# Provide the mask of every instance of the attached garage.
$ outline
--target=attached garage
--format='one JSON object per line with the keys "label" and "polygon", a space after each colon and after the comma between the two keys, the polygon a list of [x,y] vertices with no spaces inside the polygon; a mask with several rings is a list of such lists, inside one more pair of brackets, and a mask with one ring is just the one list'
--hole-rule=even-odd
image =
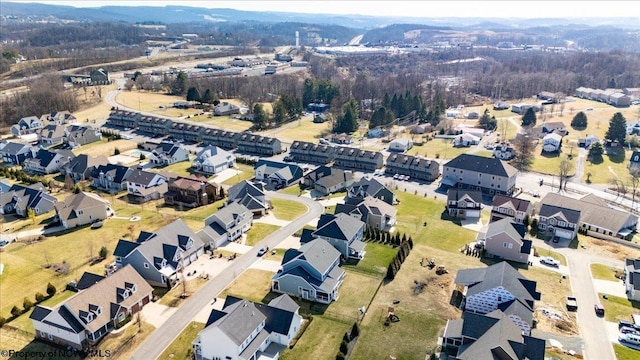
{"label": "attached garage", "polygon": [[573,233],[572,231],[556,228],[554,230],[554,235],[560,238],[565,239],[569,239],[569,240],[573,239]]}

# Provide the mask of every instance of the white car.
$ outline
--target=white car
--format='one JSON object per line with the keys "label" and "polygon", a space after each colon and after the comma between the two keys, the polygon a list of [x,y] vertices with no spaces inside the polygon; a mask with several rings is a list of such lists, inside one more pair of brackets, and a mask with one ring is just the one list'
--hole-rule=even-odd
{"label": "white car", "polygon": [[540,261],[540,263],[554,267],[559,267],[559,265],[560,265],[558,261],[550,257],[542,257]]}
{"label": "white car", "polygon": [[123,134],[122,133],[121,138],[127,140],[131,140],[134,138],[131,135]]}

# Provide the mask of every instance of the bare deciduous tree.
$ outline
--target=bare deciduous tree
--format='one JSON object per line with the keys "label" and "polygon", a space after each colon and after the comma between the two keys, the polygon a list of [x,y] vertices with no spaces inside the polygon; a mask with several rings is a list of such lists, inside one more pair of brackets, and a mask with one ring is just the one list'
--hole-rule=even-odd
{"label": "bare deciduous tree", "polygon": [[567,179],[571,170],[573,169],[573,165],[569,160],[565,159],[563,159],[560,163],[559,167],[559,171],[560,185],[558,190],[559,192],[562,190],[566,190],[566,184],[568,180]]}

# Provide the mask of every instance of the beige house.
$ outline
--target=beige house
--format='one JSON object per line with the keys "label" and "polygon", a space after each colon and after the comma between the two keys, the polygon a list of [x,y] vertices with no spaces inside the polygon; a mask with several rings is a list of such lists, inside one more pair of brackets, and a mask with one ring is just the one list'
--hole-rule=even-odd
{"label": "beige house", "polygon": [[505,218],[488,224],[486,232],[478,234],[478,240],[484,242],[486,253],[498,258],[510,261],[514,261],[522,263],[528,263],[532,252],[532,241],[525,238],[526,229],[524,225],[515,223],[509,218]]}
{"label": "beige house", "polygon": [[56,214],[62,226],[67,229],[92,223],[106,219],[109,216],[113,215],[113,212],[108,201],[95,194],[83,192],[69,196],[63,201],[57,202],[55,206]]}

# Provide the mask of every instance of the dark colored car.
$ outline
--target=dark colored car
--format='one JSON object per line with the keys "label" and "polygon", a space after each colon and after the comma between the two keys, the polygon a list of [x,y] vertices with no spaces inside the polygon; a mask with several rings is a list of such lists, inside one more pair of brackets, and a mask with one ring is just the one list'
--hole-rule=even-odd
{"label": "dark colored car", "polygon": [[604,316],[605,312],[605,310],[603,306],[599,303],[597,303],[594,305],[594,309],[597,316]]}

